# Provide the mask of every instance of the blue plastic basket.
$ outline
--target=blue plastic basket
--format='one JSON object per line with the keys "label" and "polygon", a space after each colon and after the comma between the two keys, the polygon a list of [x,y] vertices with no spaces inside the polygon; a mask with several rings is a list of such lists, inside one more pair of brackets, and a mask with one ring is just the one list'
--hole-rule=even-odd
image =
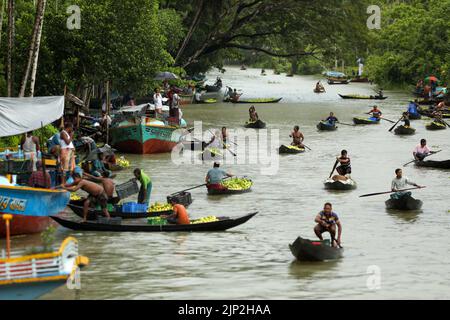
{"label": "blue plastic basket", "polygon": [[140,204],[133,202],[127,202],[122,205],[122,212],[125,213],[135,213],[146,212],[147,210],[147,205],[145,204]]}

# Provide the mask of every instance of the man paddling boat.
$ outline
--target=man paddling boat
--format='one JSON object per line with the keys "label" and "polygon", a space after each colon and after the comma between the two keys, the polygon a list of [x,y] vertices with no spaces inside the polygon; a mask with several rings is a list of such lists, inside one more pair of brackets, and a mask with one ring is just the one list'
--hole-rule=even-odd
{"label": "man paddling boat", "polygon": [[403,114],[402,121],[404,122],[404,126],[409,128],[410,126],[409,112],[403,112]]}
{"label": "man paddling boat", "polygon": [[206,176],[205,181],[206,184],[208,189],[214,189],[221,190],[224,188],[222,184],[222,180],[227,177],[232,177],[233,175],[224,171],[220,169],[220,164],[217,162],[215,162],[212,169],[209,170]]}
{"label": "man paddling boat", "polygon": [[344,176],[350,175],[352,171],[351,170],[351,160],[348,156],[347,150],[342,150],[341,153],[341,155],[336,158],[337,160],[340,164],[336,169],[339,174],[339,175]]}
{"label": "man paddling boat", "polygon": [[373,106],[372,110],[367,113],[367,114],[371,114],[373,118],[380,119],[382,115],[382,113],[380,109],[379,110],[377,105]]}
{"label": "man paddling boat", "polygon": [[390,195],[391,199],[398,200],[406,196],[411,196],[411,192],[399,191],[405,189],[409,184],[418,188],[422,188],[422,186],[420,186],[406,177],[403,177],[402,170],[403,169],[396,169],[395,171],[396,177],[392,180],[391,187],[392,192],[396,192]]}
{"label": "man paddling boat", "polygon": [[418,161],[422,161],[428,156],[434,153],[435,153],[428,148],[426,139],[421,139],[420,144],[416,146],[414,150],[413,151],[413,155],[414,159]]}
{"label": "man paddling boat", "polygon": [[[318,224],[314,227],[314,231],[317,237],[323,242],[323,238],[322,234],[325,232],[329,232],[333,241],[332,242],[332,246],[335,247],[341,244],[342,225],[337,214],[332,211],[332,203],[325,203],[323,210],[316,215],[315,222]],[[338,236],[336,240],[336,225],[338,228]]]}
{"label": "man paddling boat", "polygon": [[329,116],[324,120],[322,121],[325,121],[329,123],[329,124],[333,126],[337,122],[339,122],[338,118],[335,116],[333,112],[330,112]]}
{"label": "man paddling boat", "polygon": [[249,121],[251,122],[255,122],[260,119],[259,118],[259,117],[254,106],[252,105],[249,109]]}
{"label": "man paddling boat", "polygon": [[299,127],[300,126],[296,125],[291,133],[289,137],[291,137],[293,140],[291,144],[291,145],[296,147],[303,148],[305,147],[303,143],[304,139],[304,136],[302,132],[300,132]]}

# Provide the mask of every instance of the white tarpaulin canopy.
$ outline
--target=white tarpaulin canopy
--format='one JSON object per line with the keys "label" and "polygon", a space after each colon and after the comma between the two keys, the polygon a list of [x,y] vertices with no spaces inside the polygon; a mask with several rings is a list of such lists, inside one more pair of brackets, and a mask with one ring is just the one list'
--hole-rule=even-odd
{"label": "white tarpaulin canopy", "polygon": [[26,132],[38,129],[59,119],[63,116],[64,108],[64,96],[49,96],[51,97],[9,98],[0,98],[0,137],[11,136],[26,133]]}

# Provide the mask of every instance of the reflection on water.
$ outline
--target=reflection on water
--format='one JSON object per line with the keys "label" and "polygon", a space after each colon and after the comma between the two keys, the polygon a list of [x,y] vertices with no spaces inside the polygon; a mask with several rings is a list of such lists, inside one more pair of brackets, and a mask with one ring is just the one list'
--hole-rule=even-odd
{"label": "reflection on water", "polygon": [[[388,190],[396,168],[411,160],[412,150],[421,138],[427,138],[429,145],[445,150],[434,156],[436,160],[450,159],[450,140],[447,132],[425,131],[425,121],[412,121],[412,126],[418,130],[415,136],[399,137],[387,131],[393,124],[386,122],[371,126],[340,126],[336,132],[319,132],[315,125],[332,110],[342,122],[351,123],[353,117],[368,112],[371,102],[341,99],[337,94],[371,94],[374,88],[367,84],[353,84],[342,86],[326,86],[327,92],[318,96],[312,92],[317,76],[290,77],[271,75],[259,77],[260,70],[227,68],[223,83],[244,90],[242,98],[263,97],[284,97],[281,103],[256,106],[259,116],[272,128],[280,130],[280,144],[290,143],[290,130],[298,123],[306,138],[305,142],[312,150],[302,154],[280,157],[277,175],[261,175],[259,164],[223,165],[224,169],[238,175],[248,175],[255,182],[251,193],[225,197],[209,197],[204,187],[192,190],[193,204],[187,209],[192,218],[210,215],[223,216],[236,216],[257,210],[260,214],[236,229],[218,233],[114,233],[74,232],[60,228],[57,233],[58,241],[69,235],[77,237],[80,244],[80,252],[90,258],[91,264],[82,271],[80,299],[296,299],[300,298],[321,299],[355,298],[366,299],[395,298],[449,298],[448,285],[450,277],[446,266],[450,263],[449,242],[445,240],[450,220],[448,201],[450,182],[448,171],[423,169],[410,165],[403,169],[405,175],[428,188],[412,192],[413,196],[425,202],[420,213],[387,213],[385,207],[385,196],[358,198],[363,194]],[[169,153],[157,155],[127,155],[133,167],[118,173],[117,181],[126,181],[131,178],[134,167],[140,167],[151,176],[153,182],[152,201],[164,202],[168,194],[203,183],[211,163],[174,166]],[[335,262],[313,263],[296,263],[288,247],[298,236],[313,238],[314,217],[326,201],[331,201],[343,224],[342,244],[345,248],[345,257]],[[242,128],[248,116],[248,105],[218,104],[190,105],[183,108],[184,117],[192,124],[193,120],[202,119],[204,127]],[[352,177],[358,184],[358,189],[346,192],[330,192],[324,189],[323,181],[328,177],[338,154],[345,147],[352,160]],[[408,92],[385,92],[389,99],[378,103],[386,118],[397,120],[411,98]],[[369,266],[378,266],[381,273],[381,289],[373,291],[367,288]],[[13,246],[34,243],[35,237],[13,239]],[[58,291],[49,298],[65,298],[65,294]],[[207,76],[213,81],[218,74],[214,72]],[[66,298],[74,298],[69,291]],[[278,146],[271,146],[274,153]]]}

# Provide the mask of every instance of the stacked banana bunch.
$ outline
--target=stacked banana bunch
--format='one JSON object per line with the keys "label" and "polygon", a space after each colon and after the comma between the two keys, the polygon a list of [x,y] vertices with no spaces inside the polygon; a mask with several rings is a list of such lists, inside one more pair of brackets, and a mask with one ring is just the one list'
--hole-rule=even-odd
{"label": "stacked banana bunch", "polygon": [[245,190],[249,189],[252,185],[253,184],[251,180],[250,179],[242,178],[231,178],[233,179],[229,179],[222,182],[222,185],[229,189],[230,190]]}
{"label": "stacked banana bunch", "polygon": [[155,203],[151,205],[148,209],[148,212],[151,213],[155,213],[168,211],[173,210],[173,209],[172,205],[167,203],[164,204],[156,202]]}
{"label": "stacked banana bunch", "polygon": [[206,217],[202,217],[202,218],[191,221],[191,224],[208,223],[209,222],[219,221],[216,216],[208,216]]}
{"label": "stacked banana bunch", "polygon": [[79,195],[75,193],[71,193],[70,197],[70,201],[71,200],[75,201],[83,199],[79,196]]}
{"label": "stacked banana bunch", "polygon": [[117,165],[121,167],[126,168],[130,166],[130,162],[122,156],[117,160]]}

